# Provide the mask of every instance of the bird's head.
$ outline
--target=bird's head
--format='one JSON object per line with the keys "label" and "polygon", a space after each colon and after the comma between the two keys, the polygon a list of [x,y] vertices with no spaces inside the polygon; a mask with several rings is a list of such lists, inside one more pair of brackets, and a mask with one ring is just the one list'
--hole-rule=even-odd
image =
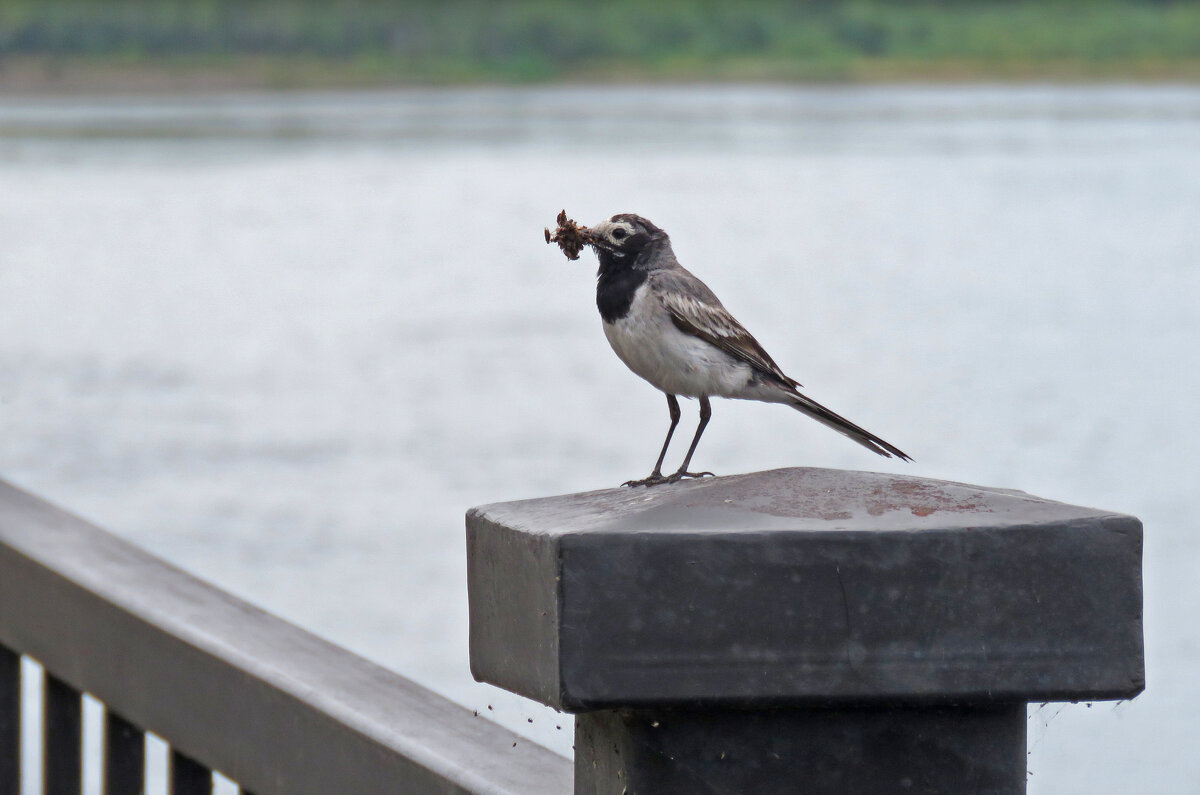
{"label": "bird's head", "polygon": [[622,213],[589,228],[586,233],[586,241],[596,252],[602,267],[648,267],[660,251],[673,260],[667,233],[645,218],[632,213]]}
{"label": "bird's head", "polygon": [[590,228],[587,234],[587,243],[599,252],[606,251],[621,257],[634,257],[652,243],[667,238],[666,233],[647,219],[632,213],[621,213]]}

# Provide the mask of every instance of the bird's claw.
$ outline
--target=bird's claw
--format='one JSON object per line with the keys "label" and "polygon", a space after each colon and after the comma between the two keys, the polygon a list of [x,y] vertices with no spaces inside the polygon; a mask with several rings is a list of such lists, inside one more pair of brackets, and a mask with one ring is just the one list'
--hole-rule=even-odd
{"label": "bird's claw", "polygon": [[696,473],[680,470],[668,476],[663,475],[657,471],[653,472],[649,477],[641,480],[632,480],[624,482],[621,486],[633,487],[644,486],[648,487],[668,483],[674,483],[686,478],[701,478],[707,476],[711,476],[715,477],[714,473],[708,471]]}
{"label": "bird's claw", "polygon": [[639,480],[630,480],[623,483],[623,487],[651,486],[660,484],[670,482],[668,478],[662,475],[660,471],[655,471],[647,478]]}

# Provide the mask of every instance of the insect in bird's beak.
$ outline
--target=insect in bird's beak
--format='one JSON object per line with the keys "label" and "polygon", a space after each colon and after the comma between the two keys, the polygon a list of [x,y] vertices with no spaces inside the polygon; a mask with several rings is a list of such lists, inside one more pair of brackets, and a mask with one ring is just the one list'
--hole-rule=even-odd
{"label": "insect in bird's beak", "polygon": [[577,260],[582,249],[588,245],[594,245],[595,239],[591,230],[584,226],[579,225],[567,216],[564,209],[556,218],[557,226],[553,234],[549,229],[545,229],[545,239],[547,243],[556,243],[569,260]]}

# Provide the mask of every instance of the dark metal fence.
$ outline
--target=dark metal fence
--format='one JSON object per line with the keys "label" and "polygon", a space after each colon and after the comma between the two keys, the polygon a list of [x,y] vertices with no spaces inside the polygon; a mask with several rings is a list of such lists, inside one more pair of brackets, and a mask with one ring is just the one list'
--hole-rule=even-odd
{"label": "dark metal fence", "polygon": [[48,795],[81,793],[83,773],[83,693],[104,703],[104,792],[113,795],[144,792],[146,731],[170,744],[169,791],[178,795],[213,792],[213,770],[219,770],[248,792],[267,794],[474,793],[536,795],[571,791],[572,763],[403,678],[262,611],[33,496],[0,481],[0,795],[15,795],[30,770],[21,770],[22,655],[44,667],[41,744],[43,788]]}

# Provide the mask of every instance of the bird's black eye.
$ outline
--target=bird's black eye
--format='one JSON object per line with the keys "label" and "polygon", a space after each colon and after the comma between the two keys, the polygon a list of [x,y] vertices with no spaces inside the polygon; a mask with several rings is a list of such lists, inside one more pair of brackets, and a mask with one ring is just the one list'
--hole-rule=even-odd
{"label": "bird's black eye", "polygon": [[616,228],[611,234],[612,238],[617,241],[624,239],[627,235],[626,229],[620,228]]}

